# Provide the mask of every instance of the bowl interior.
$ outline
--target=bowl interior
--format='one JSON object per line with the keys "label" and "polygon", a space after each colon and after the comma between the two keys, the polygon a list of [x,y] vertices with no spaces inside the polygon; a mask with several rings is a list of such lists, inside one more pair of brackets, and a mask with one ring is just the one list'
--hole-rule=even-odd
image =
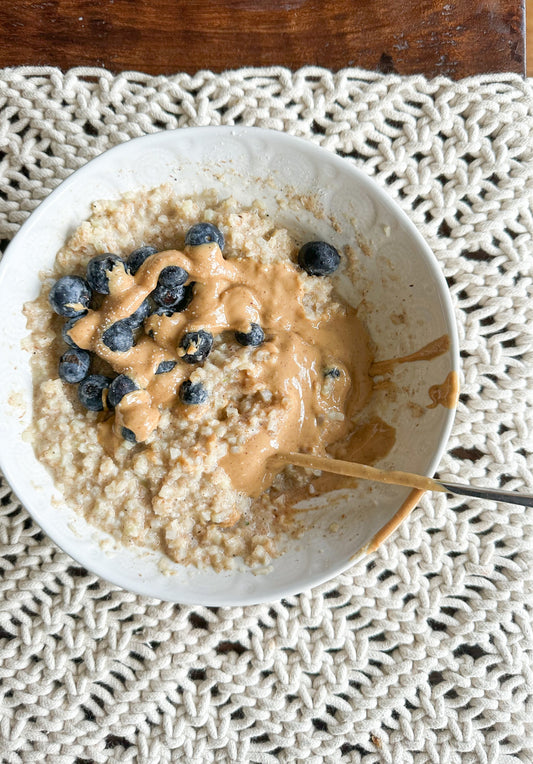
{"label": "bowl interior", "polygon": [[63,504],[47,472],[22,436],[31,421],[32,390],[29,354],[20,348],[27,331],[21,306],[36,297],[40,289],[39,272],[50,269],[59,247],[89,213],[92,200],[117,197],[128,191],[170,182],[186,197],[213,187],[222,196],[232,195],[245,205],[259,199],[278,223],[298,235],[324,239],[339,247],[349,244],[359,253],[356,274],[339,276],[336,288],[356,306],[364,296],[365,311],[362,317],[379,349],[378,360],[408,354],[446,333],[451,339],[450,351],[434,360],[400,365],[394,375],[396,394],[376,396],[375,407],[380,416],[397,429],[396,445],[380,466],[432,475],[444,449],[453,420],[453,411],[442,406],[427,410],[429,386],[442,383],[450,371],[458,369],[457,338],[447,286],[432,253],[405,215],[373,182],[347,162],[307,142],[281,133],[253,128],[212,127],[170,131],[130,141],[93,160],[58,187],[29,218],[10,245],[0,266],[0,320],[4,330],[0,339],[0,374],[6,382],[0,390],[0,463],[14,491],[46,533],[69,554],[87,568],[122,587],[145,595],[186,603],[212,605],[235,605],[272,600],[307,589],[346,569],[380,529],[394,516],[411,491],[362,482],[356,490],[336,492],[309,504],[314,508],[304,515],[307,531],[297,540],[292,540],[265,576],[246,570],[218,573],[170,565],[171,574],[161,572],[157,553],[108,548],[104,534],[89,526]]}

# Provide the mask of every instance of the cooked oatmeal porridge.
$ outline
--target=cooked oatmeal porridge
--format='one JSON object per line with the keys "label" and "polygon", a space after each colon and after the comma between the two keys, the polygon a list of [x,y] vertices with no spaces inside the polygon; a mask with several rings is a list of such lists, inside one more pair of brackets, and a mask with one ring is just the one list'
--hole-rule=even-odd
{"label": "cooked oatmeal porridge", "polygon": [[[289,466],[279,472],[270,458],[277,452],[300,451],[322,455],[370,430],[358,420],[371,395],[372,344],[354,309],[336,297],[329,275],[340,264],[338,252],[323,242],[296,241],[285,229],[276,227],[258,204],[243,210],[232,198],[219,201],[213,192],[191,199],[178,198],[169,185],[93,205],[90,219],[81,224],[57,255],[54,272],[45,276],[40,297],[25,307],[31,339],[34,386],[34,413],[31,436],[35,452],[51,473],[66,502],[93,524],[125,544],[159,550],[178,563],[230,569],[240,557],[249,566],[263,566],[279,553],[281,537],[296,530],[290,502],[311,482],[309,473]],[[381,427],[381,435],[391,445],[392,432]]]}

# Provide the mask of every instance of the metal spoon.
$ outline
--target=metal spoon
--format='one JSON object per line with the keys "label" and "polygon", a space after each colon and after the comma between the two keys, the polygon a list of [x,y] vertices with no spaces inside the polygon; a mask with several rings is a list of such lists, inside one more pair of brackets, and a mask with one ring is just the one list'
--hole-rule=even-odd
{"label": "metal spoon", "polygon": [[288,463],[298,466],[388,484],[400,485],[424,490],[444,492],[450,492],[455,494],[533,507],[533,494],[520,494],[515,492],[489,488],[483,488],[437,480],[428,477],[401,471],[388,471],[361,464],[325,457],[291,452],[274,456],[273,460],[279,463]]}

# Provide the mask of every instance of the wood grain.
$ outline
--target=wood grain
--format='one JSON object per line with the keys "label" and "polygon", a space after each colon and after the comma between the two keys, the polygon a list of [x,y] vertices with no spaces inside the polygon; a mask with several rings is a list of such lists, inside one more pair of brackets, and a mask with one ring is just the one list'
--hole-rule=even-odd
{"label": "wood grain", "polygon": [[137,70],[152,74],[168,74],[180,71],[192,73],[206,68],[216,72],[243,66],[283,65],[295,69],[307,64],[337,69],[352,66],[403,74],[422,73],[431,76],[442,74],[456,78],[486,72],[525,72],[524,0],[399,0],[177,0],[18,0],[0,3],[0,65],[49,64],[65,69],[75,66],[102,66],[114,71]]}
{"label": "wood grain", "polygon": [[527,77],[533,77],[533,0],[526,0],[526,63],[527,61],[526,70]]}

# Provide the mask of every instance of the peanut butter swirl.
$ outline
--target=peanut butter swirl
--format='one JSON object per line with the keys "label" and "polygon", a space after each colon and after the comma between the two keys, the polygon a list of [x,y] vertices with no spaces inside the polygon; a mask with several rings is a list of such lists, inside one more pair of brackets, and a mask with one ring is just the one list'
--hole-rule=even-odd
{"label": "peanut butter swirl", "polygon": [[[347,437],[353,428],[353,420],[369,399],[372,387],[369,373],[372,360],[368,334],[350,306],[334,301],[316,318],[311,318],[304,306],[304,280],[309,277],[291,262],[260,263],[251,259],[225,259],[216,243],[164,251],[150,256],[133,276],[120,266],[108,272],[110,292],[98,309],[92,310],[76,322],[69,334],[78,346],[92,351],[109,363],[114,370],[133,379],[139,389],[124,396],[108,419],[100,424],[100,436],[108,449],[118,447],[122,426],[131,430],[140,444],[157,428],[163,408],[174,408],[178,416],[193,417],[195,407],[179,402],[179,388],[196,367],[184,361],[180,342],[186,332],[204,330],[216,337],[225,332],[249,332],[252,323],[260,324],[265,334],[265,342],[258,348],[242,348],[235,341],[235,352],[246,352],[252,355],[251,367],[240,373],[243,387],[269,391],[278,416],[274,430],[264,429],[251,436],[240,450],[227,453],[219,465],[228,473],[235,489],[253,497],[269,487],[275,474],[266,468],[269,457],[279,451],[302,451],[324,455],[328,445]],[[133,314],[156,287],[160,272],[169,265],[179,266],[189,273],[188,283],[194,282],[194,296],[186,310],[170,315],[152,315],[146,319],[133,347],[125,352],[113,352],[102,342],[102,335],[112,324]],[[161,361],[175,361],[172,371],[155,374]],[[332,368],[337,370],[332,376],[326,373]]]}

